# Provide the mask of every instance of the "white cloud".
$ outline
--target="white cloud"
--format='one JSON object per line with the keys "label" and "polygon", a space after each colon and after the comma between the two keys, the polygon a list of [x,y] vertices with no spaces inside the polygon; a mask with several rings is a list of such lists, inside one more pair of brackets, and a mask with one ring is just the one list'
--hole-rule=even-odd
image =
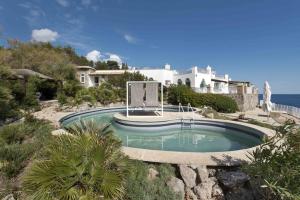
{"label": "white cloud", "polygon": [[68,7],[69,6],[69,2],[66,0],[56,0],[56,2],[60,5],[64,7]]}
{"label": "white cloud", "polygon": [[81,0],[82,5],[85,6],[89,6],[91,4],[91,0]]}
{"label": "white cloud", "polygon": [[109,54],[109,58],[106,60],[113,61],[117,62],[120,67],[122,64],[122,60],[120,56],[116,54]]}
{"label": "white cloud", "polygon": [[138,40],[136,39],[138,38],[136,38],[131,35],[127,34],[126,35],[125,33],[124,38],[127,42],[132,44],[136,44]]}
{"label": "white cloud", "polygon": [[86,58],[90,61],[91,61],[95,62],[100,61],[101,57],[101,55],[100,51],[94,50],[92,51],[90,51],[86,56]]}
{"label": "white cloud", "polygon": [[41,42],[52,42],[56,40],[59,36],[58,33],[49,29],[45,28],[46,29],[41,29],[37,30],[39,29],[32,30],[32,41]]}
{"label": "white cloud", "polygon": [[39,26],[44,19],[45,19],[46,15],[46,14],[43,9],[39,7],[39,6],[29,2],[24,2],[17,5],[19,6],[26,10],[27,14],[24,16],[23,17],[26,21],[28,25],[33,26]]}

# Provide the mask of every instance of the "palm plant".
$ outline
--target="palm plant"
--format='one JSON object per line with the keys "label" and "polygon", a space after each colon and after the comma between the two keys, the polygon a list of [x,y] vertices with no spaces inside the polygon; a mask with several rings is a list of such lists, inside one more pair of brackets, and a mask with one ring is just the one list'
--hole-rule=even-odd
{"label": "palm plant", "polygon": [[108,126],[100,127],[92,123],[86,123],[83,122],[67,129],[71,134],[60,135],[56,138],[46,147],[47,157],[46,159],[35,161],[25,174],[23,181],[23,188],[29,199],[42,199],[46,200],[55,199],[69,200],[82,199],[122,199],[125,191],[124,184],[128,171],[128,159],[123,154],[120,149],[121,145],[120,141],[113,136]]}

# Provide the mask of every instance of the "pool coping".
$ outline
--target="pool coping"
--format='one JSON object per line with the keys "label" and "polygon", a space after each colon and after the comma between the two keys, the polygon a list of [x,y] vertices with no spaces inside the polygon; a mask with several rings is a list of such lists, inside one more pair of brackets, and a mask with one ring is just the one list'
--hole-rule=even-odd
{"label": "pool coping", "polygon": [[[137,148],[122,146],[122,151],[131,159],[140,160],[150,162],[164,163],[177,164],[200,165],[215,166],[234,166],[242,164],[244,162],[250,162],[249,156],[251,152],[255,151],[260,145],[250,148],[232,151],[216,152],[183,152],[171,151],[153,150]],[[198,121],[215,122],[236,125],[250,128],[256,130],[261,133],[268,137],[271,137],[275,135],[275,131],[267,128],[247,123],[242,122],[225,120],[217,119],[212,119],[204,118]],[[96,112],[104,109],[98,109],[91,111],[76,113],[64,117],[59,121],[61,122],[69,116],[76,116],[82,114],[92,112]],[[52,132],[53,135],[65,134],[67,132],[63,129],[59,129]],[[120,109],[125,107],[113,107],[109,108],[105,108],[105,110],[116,109]]]}

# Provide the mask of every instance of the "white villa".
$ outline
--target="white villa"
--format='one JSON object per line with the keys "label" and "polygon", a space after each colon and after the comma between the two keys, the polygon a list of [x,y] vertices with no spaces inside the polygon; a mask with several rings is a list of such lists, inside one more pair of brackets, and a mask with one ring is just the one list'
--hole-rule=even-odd
{"label": "white villa", "polygon": [[126,70],[97,70],[92,67],[88,66],[77,66],[77,75],[82,85],[86,87],[91,87],[96,86],[107,80],[109,76],[114,76],[122,74],[126,72],[138,72],[142,74],[150,79],[157,81],[162,82],[164,86],[169,86],[172,84],[182,84],[186,85],[190,87],[195,91],[201,93],[216,93],[220,94],[239,93],[237,92],[242,90],[237,88],[238,87],[246,87],[248,88],[241,91],[249,92],[254,93],[254,88],[249,88],[251,83],[247,82],[232,81],[232,85],[228,74],[223,75],[221,76],[216,74],[209,65],[205,68],[200,68],[196,66],[185,72],[180,73],[175,70],[173,70],[169,64],[165,64],[164,68],[145,68],[139,69],[133,68]]}

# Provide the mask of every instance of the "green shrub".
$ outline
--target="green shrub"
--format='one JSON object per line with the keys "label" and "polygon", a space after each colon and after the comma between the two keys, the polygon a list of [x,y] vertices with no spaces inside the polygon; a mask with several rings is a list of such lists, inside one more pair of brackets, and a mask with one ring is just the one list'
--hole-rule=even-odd
{"label": "green shrub", "polygon": [[6,144],[13,144],[18,143],[16,144],[21,144],[25,138],[25,132],[23,132],[25,126],[17,124],[11,124],[13,125],[8,125],[1,128],[0,131],[1,137]]}
{"label": "green shrub", "polygon": [[57,95],[57,99],[60,105],[64,105],[68,103],[67,98],[67,97],[63,92],[59,92]]}
{"label": "green shrub", "polygon": [[66,80],[68,81],[64,82],[63,86],[62,91],[66,96],[71,97],[75,97],[77,92],[83,88],[77,80]]}
{"label": "green shrub", "polygon": [[[165,184],[171,176],[175,176],[175,172],[174,168],[170,165],[166,164],[156,165],[151,165],[144,163],[140,161],[133,161],[132,163],[131,172],[127,179],[126,187],[126,198],[124,199],[131,200],[141,199],[146,200],[153,200],[162,199],[175,200],[179,197]],[[149,167],[155,168],[159,172],[159,176],[153,180],[149,180],[147,179]]]}
{"label": "green shrub", "polygon": [[75,100],[75,104],[78,105],[79,105],[84,102],[88,102],[94,105],[96,101],[95,97],[91,94],[89,90],[85,88],[84,88],[80,90],[76,93],[74,100]]}
{"label": "green shrub", "polygon": [[23,168],[27,165],[28,161],[34,153],[39,152],[38,150],[42,148],[49,140],[52,127],[49,123],[42,120],[38,120],[30,116],[26,115],[24,123],[13,124],[7,125],[1,128],[0,131],[0,171],[4,176],[9,178],[17,176]]}
{"label": "green shrub", "polygon": [[37,109],[39,106],[39,101],[37,95],[38,89],[38,85],[39,85],[41,80],[39,78],[35,77],[30,77],[26,85],[26,91],[23,103],[24,108],[27,109],[31,110],[32,109]]}
{"label": "green shrub", "polygon": [[31,144],[23,144],[21,145],[17,144],[13,144],[11,145],[7,145],[1,148],[0,149],[0,156],[2,164],[1,168],[1,172],[5,174],[8,178],[10,178],[14,177],[19,174],[22,169],[27,165],[27,162],[31,156],[32,156],[36,149],[35,145]]}
{"label": "green shrub", "polygon": [[257,193],[261,195],[262,199],[281,199],[285,200],[300,199],[300,129],[295,127],[292,123],[288,123],[281,127],[277,128],[277,132],[275,136],[266,140],[264,144],[260,145],[260,147],[253,151],[249,157],[251,160],[251,164],[243,166],[243,170],[249,174],[252,178],[253,186],[257,186]]}
{"label": "green shrub", "polygon": [[68,129],[70,135],[63,134],[56,137],[45,148],[47,154],[46,158],[37,160],[29,167],[24,176],[22,185],[28,199],[88,199],[92,200],[101,199],[123,199],[125,192],[125,181],[129,170],[128,165],[128,158],[121,152],[121,142],[115,138],[112,132],[107,131],[107,126],[97,126],[97,124],[90,124],[81,123],[81,126],[78,125]]}
{"label": "green shrub", "polygon": [[13,97],[9,88],[2,86],[0,86],[0,121],[4,121],[8,118],[12,118],[18,116],[19,114],[18,108],[14,101]]}
{"label": "green shrub", "polygon": [[180,103],[183,105],[187,105],[189,102],[192,106],[196,107],[200,107],[207,106],[211,107],[218,112],[231,113],[236,112],[238,109],[237,105],[235,101],[229,97],[224,96],[219,94],[202,94],[194,92],[192,89],[184,85],[180,85],[176,86],[172,86],[169,88],[168,95],[168,103],[170,103],[174,105],[178,105]]}

